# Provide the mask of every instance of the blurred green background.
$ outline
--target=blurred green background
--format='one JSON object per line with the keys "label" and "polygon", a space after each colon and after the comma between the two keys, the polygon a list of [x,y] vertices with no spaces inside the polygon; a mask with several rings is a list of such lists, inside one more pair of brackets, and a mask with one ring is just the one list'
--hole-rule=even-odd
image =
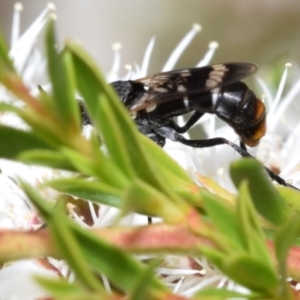
{"label": "blurred green background", "polygon": [[[192,23],[200,23],[203,29],[197,36],[176,67],[192,67],[198,62],[205,52],[210,41],[218,41],[220,46],[212,62],[241,61],[255,62],[261,65],[268,65],[279,59],[285,61],[300,61],[300,1],[291,0],[158,0],[64,0],[54,2],[56,6],[58,29],[60,39],[71,38],[80,40],[87,50],[92,54],[104,71],[109,71],[113,58],[111,45],[116,42],[121,42],[123,46],[122,55],[122,64],[131,63],[141,63],[144,52],[151,37],[156,35],[156,44],[152,57],[149,73],[158,72],[178,42],[190,30]],[[22,30],[26,29],[48,3],[46,0],[23,0],[24,7],[21,24]],[[0,0],[0,26],[8,39],[10,35],[14,2],[10,0]]]}

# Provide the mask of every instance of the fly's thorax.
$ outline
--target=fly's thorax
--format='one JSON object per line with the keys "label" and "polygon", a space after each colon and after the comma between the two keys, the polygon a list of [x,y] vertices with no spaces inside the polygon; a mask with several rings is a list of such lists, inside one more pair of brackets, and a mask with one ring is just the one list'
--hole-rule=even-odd
{"label": "fly's thorax", "polygon": [[143,84],[133,81],[129,80],[127,81],[123,81],[119,80],[119,81],[112,82],[111,84],[122,101],[128,109],[136,102],[143,97],[146,92],[146,91]]}

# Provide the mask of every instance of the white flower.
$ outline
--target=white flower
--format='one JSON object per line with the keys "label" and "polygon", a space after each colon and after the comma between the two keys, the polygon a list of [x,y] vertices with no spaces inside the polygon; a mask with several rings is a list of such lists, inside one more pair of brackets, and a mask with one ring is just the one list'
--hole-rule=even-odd
{"label": "white flower", "polygon": [[[12,29],[11,46],[9,54],[13,61],[16,69],[23,79],[26,84],[31,90],[36,88],[38,78],[46,76],[46,61],[44,56],[41,52],[37,45],[39,39],[43,34],[43,30],[47,22],[48,14],[52,12],[55,7],[50,2],[48,5],[25,32],[19,37],[20,14],[23,8],[22,3],[16,3],[14,7],[14,12]],[[2,224],[11,222],[12,218],[19,219],[18,224],[22,219],[23,224],[14,228],[32,229],[32,220],[28,217],[28,209],[30,210],[34,221],[36,218],[36,214],[28,202],[28,201],[16,183],[17,177],[22,178],[34,186],[38,186],[42,184],[45,179],[53,177],[53,172],[47,168],[33,167],[19,163],[1,159],[0,163],[3,199],[7,199],[7,205],[10,205],[10,214],[6,216],[10,221],[0,220]],[[19,117],[14,114],[8,113],[0,113],[0,124],[20,128],[27,128],[27,126]],[[24,104],[17,100],[1,86],[0,95],[2,101],[13,103],[17,106]],[[27,206],[27,210],[24,210],[26,217],[20,219],[20,212]],[[4,198],[4,187],[7,192]],[[13,214],[18,212],[18,217]],[[19,205],[23,206],[20,211]]]}
{"label": "white flower", "polygon": [[[24,193],[17,184],[17,178],[23,178],[33,186],[38,186],[42,184],[45,179],[53,178],[53,172],[47,168],[31,167],[23,164],[2,159],[0,159],[0,168],[1,172],[0,177],[0,224],[1,228],[22,230],[34,230],[41,226],[42,222],[31,204]],[[29,88],[35,88],[38,82],[37,79],[46,78],[46,59],[37,46],[38,40],[43,34],[47,19],[47,15],[55,8],[51,3],[46,8],[20,37],[19,34],[20,14],[23,6],[19,3],[15,3],[14,10],[10,55],[14,62],[15,67]],[[37,284],[33,278],[35,275],[57,277],[57,273],[53,271],[55,268],[49,268],[50,263],[47,267],[38,260],[28,260],[4,264],[0,272],[0,299],[11,300],[29,300],[47,295],[46,291]],[[0,124],[20,128],[27,128],[23,121],[15,115],[10,113],[0,113]],[[8,102],[18,106],[23,104],[6,92],[2,86],[0,88],[0,97],[2,101]]]}
{"label": "white flower", "polygon": [[272,92],[268,88],[261,78],[257,78],[260,85],[261,85],[266,96],[266,103],[269,110],[267,115],[268,129],[266,134],[258,148],[257,155],[260,160],[271,166],[280,170],[280,176],[291,181],[291,184],[295,185],[299,184],[300,176],[300,159],[298,150],[300,145],[299,139],[300,129],[299,116],[296,110],[294,113],[292,104],[295,103],[300,90],[300,80],[293,83],[292,88],[284,96],[284,89],[288,74],[288,69],[292,67],[291,63],[287,63],[284,70],[281,81],[275,96],[272,96]]}
{"label": "white flower", "polygon": [[58,278],[58,276],[53,269],[47,268],[38,261],[40,260],[23,260],[10,264],[6,264],[2,269],[0,273],[0,300],[31,300],[45,297],[49,294],[41,286],[36,283],[34,277],[36,276],[50,278]]}

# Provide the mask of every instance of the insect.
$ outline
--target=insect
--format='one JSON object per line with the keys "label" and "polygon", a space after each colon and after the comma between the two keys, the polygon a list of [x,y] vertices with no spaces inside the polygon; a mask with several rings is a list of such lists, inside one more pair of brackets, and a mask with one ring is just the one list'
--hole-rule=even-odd
{"label": "insect", "polygon": [[[264,104],[255,95],[241,79],[256,71],[257,65],[250,63],[224,63],[204,67],[184,69],[154,74],[137,80],[117,81],[111,83],[115,90],[135,121],[140,131],[162,147],[165,145],[166,139],[179,142],[190,147],[199,148],[211,147],[219,145],[229,145],[243,157],[252,157],[247,150],[246,145],[252,147],[257,145],[266,132],[266,113]],[[240,146],[224,138],[216,138],[197,140],[189,140],[181,135],[187,131],[206,113],[214,114],[228,124],[239,135]],[[266,168],[271,178],[279,184],[297,189],[270,170]],[[172,118],[192,112],[191,116],[181,128]],[[90,120],[82,109],[83,124],[89,124]]]}

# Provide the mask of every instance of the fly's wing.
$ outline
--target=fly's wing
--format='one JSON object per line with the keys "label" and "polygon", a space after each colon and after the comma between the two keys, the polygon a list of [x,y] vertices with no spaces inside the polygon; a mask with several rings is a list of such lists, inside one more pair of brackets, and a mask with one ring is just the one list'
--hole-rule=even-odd
{"label": "fly's wing", "polygon": [[134,81],[134,82],[142,84],[144,87],[144,92],[142,97],[138,97],[132,101],[128,107],[129,111],[139,111],[151,106],[188,96],[195,95],[204,92],[238,81],[256,71],[257,67],[255,64],[249,63],[224,63],[198,68],[183,69],[151,75]]}

